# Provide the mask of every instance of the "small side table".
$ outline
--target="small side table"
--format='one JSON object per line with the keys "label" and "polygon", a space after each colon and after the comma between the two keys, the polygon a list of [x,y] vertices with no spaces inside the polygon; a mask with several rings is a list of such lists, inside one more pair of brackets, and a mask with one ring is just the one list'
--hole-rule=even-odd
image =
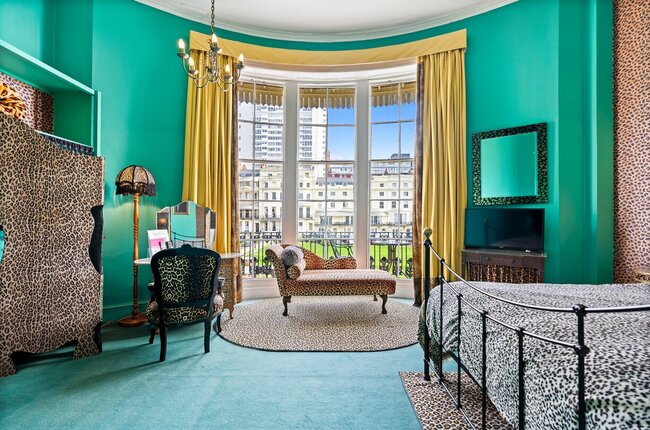
{"label": "small side table", "polygon": [[639,283],[650,284],[650,267],[637,267],[633,269],[633,275],[634,281]]}

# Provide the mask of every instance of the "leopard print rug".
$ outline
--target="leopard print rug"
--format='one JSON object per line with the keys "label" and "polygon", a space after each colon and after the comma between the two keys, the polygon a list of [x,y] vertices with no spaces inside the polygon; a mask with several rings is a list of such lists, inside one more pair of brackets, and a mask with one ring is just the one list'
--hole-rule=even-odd
{"label": "leopard print rug", "polygon": [[[471,428],[452,402],[433,374],[430,381],[424,381],[422,372],[399,372],[402,382],[423,430],[462,430]],[[476,425],[481,423],[481,392],[479,387],[469,379],[466,375],[462,374],[461,379],[461,403],[465,412]],[[487,430],[511,430],[514,428],[509,425],[497,411],[490,401],[488,402],[487,415]],[[456,374],[445,374],[451,388],[451,392],[455,394],[456,380]]]}
{"label": "leopard print rug", "polygon": [[283,307],[281,298],[267,299],[243,305],[238,305],[234,319],[222,322],[222,338],[239,345],[263,350],[278,351],[379,351],[399,348],[415,344],[417,340],[418,309],[410,304],[390,299],[387,304],[388,314],[381,314],[381,301],[374,301],[372,296],[320,296],[318,297],[293,297],[289,317],[282,316]]}

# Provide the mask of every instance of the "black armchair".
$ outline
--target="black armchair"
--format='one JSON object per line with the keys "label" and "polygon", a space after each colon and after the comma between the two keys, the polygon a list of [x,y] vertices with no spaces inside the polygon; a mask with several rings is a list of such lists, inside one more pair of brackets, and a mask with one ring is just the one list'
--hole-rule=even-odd
{"label": "black armchair", "polygon": [[217,318],[214,328],[217,332],[221,332],[220,321],[224,301],[221,293],[222,283],[217,277],[221,258],[219,254],[209,249],[193,248],[187,244],[179,248],[162,250],[156,253],[151,260],[151,266],[154,278],[154,299],[149,304],[147,310],[148,321],[151,325],[151,333],[149,344],[153,343],[157,328],[160,333],[161,345],[160,362],[165,361],[167,342],[167,327],[171,325],[179,325],[192,324],[203,322],[205,326],[204,335],[204,349],[207,354],[210,350],[210,325],[213,319]]}

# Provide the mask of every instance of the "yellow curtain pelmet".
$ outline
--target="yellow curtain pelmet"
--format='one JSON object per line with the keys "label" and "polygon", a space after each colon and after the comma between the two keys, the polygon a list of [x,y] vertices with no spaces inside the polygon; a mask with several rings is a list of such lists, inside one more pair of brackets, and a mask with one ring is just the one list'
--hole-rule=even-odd
{"label": "yellow curtain pelmet", "polygon": [[[220,38],[218,43],[225,55],[236,57],[242,52],[247,59],[278,65],[297,66],[339,66],[360,65],[414,58],[425,55],[466,48],[467,31],[463,29],[457,31],[421,40],[375,48],[349,50],[327,51],[302,50],[266,47]],[[202,33],[191,31],[190,36],[190,49],[208,50],[210,36]]]}

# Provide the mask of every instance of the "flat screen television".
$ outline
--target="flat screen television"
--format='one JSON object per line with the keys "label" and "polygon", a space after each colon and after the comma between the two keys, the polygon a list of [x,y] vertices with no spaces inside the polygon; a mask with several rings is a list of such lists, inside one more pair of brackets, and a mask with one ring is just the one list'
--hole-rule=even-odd
{"label": "flat screen television", "polygon": [[544,252],[544,209],[467,208],[465,223],[465,248],[487,248],[521,250],[535,252]]}

